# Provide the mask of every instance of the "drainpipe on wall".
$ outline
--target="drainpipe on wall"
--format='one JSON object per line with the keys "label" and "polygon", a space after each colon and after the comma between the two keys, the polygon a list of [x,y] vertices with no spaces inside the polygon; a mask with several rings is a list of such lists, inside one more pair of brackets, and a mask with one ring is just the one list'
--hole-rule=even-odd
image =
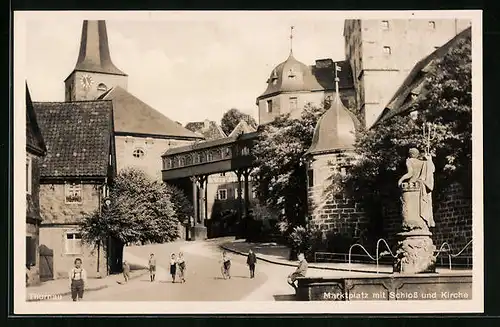
{"label": "drainpipe on wall", "polygon": [[[100,275],[100,240],[98,240],[97,249],[97,268],[96,277],[98,278],[102,277]],[[103,186],[102,184],[99,188],[98,197],[99,215],[99,217],[102,213],[102,198]]]}

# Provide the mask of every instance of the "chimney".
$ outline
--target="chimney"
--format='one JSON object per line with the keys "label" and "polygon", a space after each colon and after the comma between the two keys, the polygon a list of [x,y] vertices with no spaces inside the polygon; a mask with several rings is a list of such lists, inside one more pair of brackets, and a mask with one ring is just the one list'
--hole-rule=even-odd
{"label": "chimney", "polygon": [[204,124],[204,130],[208,130],[210,127],[210,121],[207,119],[205,119]]}
{"label": "chimney", "polygon": [[333,60],[330,58],[326,59],[317,59],[316,62],[316,68],[320,69],[321,68],[332,68],[333,66]]}

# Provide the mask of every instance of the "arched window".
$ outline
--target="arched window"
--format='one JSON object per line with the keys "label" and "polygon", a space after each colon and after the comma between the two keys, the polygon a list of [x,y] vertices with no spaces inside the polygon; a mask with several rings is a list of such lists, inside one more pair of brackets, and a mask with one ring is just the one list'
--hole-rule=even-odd
{"label": "arched window", "polygon": [[189,155],[186,155],[186,165],[192,165],[193,163],[193,158],[191,154],[187,154]]}
{"label": "arched window", "polygon": [[133,156],[134,158],[138,158],[139,159],[144,157],[145,155],[145,151],[141,148],[135,148],[133,152]]}
{"label": "arched window", "polygon": [[104,83],[100,83],[97,88],[98,91],[102,91],[103,92],[107,91],[107,87]]}

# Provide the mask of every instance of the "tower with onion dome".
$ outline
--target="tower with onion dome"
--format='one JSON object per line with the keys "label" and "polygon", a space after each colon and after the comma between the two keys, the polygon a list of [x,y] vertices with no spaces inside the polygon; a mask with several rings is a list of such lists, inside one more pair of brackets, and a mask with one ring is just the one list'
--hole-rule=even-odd
{"label": "tower with onion dome", "polygon": [[[341,99],[339,88],[339,77],[335,75],[335,86],[336,90],[329,109],[320,118],[315,128],[312,143],[305,155],[308,180],[308,197],[310,221],[309,225],[325,231],[332,231],[354,237],[359,234],[363,226],[365,216],[359,205],[341,193],[335,193],[335,183],[342,182],[338,179],[332,180],[332,174],[340,178],[345,174],[354,156],[354,146],[356,139],[356,134],[362,125],[352,112],[346,108]],[[335,64],[335,72],[339,71],[340,67]]]}
{"label": "tower with onion dome", "polygon": [[330,101],[333,97],[335,92],[334,75],[335,77],[334,67],[337,66],[342,69],[338,76],[339,80],[339,88],[342,92],[342,100],[350,107],[355,105],[354,85],[350,66],[347,61],[337,61],[335,62],[331,59],[317,59],[314,65],[309,66],[301,62],[294,57],[292,44],[293,36],[294,35],[290,34],[290,50],[288,58],[283,62],[277,65],[271,72],[267,81],[267,85],[266,90],[255,100],[258,107],[258,114],[259,124],[266,124],[271,122],[278,116],[289,113],[291,118],[299,118],[305,106],[309,104],[320,106],[325,100]]}

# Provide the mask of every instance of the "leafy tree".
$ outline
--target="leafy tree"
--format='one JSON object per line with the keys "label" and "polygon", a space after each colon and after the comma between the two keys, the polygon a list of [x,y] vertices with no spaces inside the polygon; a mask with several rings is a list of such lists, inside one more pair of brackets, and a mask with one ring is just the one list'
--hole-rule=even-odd
{"label": "leafy tree", "polygon": [[80,227],[84,242],[96,245],[105,245],[108,238],[116,239],[122,244],[130,242],[155,242],[159,243],[171,241],[178,237],[178,219],[173,202],[173,189],[160,182],[150,180],[144,172],[132,168],[120,172],[110,188],[109,206],[103,205],[101,210],[97,210],[84,218]]}
{"label": "leafy tree", "polygon": [[252,127],[256,128],[257,124],[254,118],[250,115],[242,112],[237,109],[233,108],[226,112],[223,116],[221,120],[221,127],[225,134],[229,135],[240,122],[242,119]]}
{"label": "leafy tree", "polygon": [[260,202],[278,212],[285,213],[281,217],[287,228],[280,228],[289,232],[296,225],[303,224],[307,213],[307,173],[302,158],[311,145],[314,131],[317,121],[325,111],[324,107],[315,107],[308,103],[299,119],[291,119],[289,115],[278,116],[272,123],[263,126],[259,138],[254,147],[254,154],[258,161],[255,169],[252,173],[252,177],[255,182],[256,194]]}
{"label": "leafy tree", "polygon": [[181,224],[186,224],[189,222],[189,218],[194,215],[194,210],[193,206],[191,202],[183,191],[177,187],[169,184],[167,186],[171,195],[171,200],[174,207],[174,211],[177,219]]}
{"label": "leafy tree", "polygon": [[426,150],[426,142],[423,137],[422,128],[423,124],[432,123],[435,127],[435,134],[431,141],[431,152],[436,167],[435,180],[435,193],[439,193],[451,183],[459,181],[466,191],[471,189],[472,138],[471,73],[471,39],[467,38],[460,41],[443,57],[434,61],[425,79],[421,96],[417,98],[411,109],[418,112],[417,119],[412,119],[409,114],[396,116],[369,130],[361,132],[355,145],[357,158],[354,164],[349,170],[343,185],[345,190],[352,196],[363,201],[370,217],[380,217],[381,202],[385,199],[398,199],[397,179],[406,171],[404,163],[410,147],[416,147],[422,151]]}

